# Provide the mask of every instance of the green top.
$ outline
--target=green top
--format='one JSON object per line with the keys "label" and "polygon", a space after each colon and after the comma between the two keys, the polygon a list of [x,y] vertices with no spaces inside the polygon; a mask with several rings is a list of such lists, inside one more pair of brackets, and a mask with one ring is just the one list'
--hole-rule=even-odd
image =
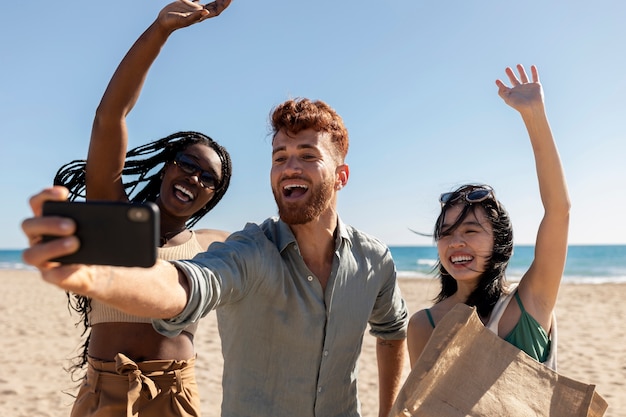
{"label": "green top", "polygon": [[[550,352],[550,340],[548,334],[543,328],[525,309],[517,291],[514,296],[521,310],[521,317],[516,325],[504,339],[506,341],[523,351],[531,357],[541,363],[546,361]],[[425,310],[428,319],[433,328],[436,326],[429,308]]]}
{"label": "green top", "polygon": [[515,297],[522,313],[518,322],[513,330],[503,339],[522,350],[534,359],[542,363],[546,361],[550,352],[550,340],[548,334],[538,322],[525,310],[518,292],[516,292]]}

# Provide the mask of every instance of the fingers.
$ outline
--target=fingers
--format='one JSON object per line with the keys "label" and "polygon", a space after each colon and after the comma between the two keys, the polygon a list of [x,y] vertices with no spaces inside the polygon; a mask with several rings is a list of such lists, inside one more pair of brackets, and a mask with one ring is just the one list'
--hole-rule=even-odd
{"label": "fingers", "polygon": [[[513,87],[522,84],[526,84],[530,82],[527,75],[525,68],[522,64],[517,64],[516,68],[519,74],[519,79],[513,70],[509,67],[506,68],[505,71]],[[538,83],[539,81],[538,71],[535,65],[531,65],[531,75],[533,83]],[[500,84],[503,85],[501,81],[497,79],[496,83],[500,89],[502,88]]]}
{"label": "fingers", "polygon": [[181,28],[190,26],[203,20],[211,16],[210,15],[197,0],[178,0],[169,4],[162,9],[157,19],[162,26],[169,31],[172,32]]}
{"label": "fingers", "polygon": [[166,6],[164,9],[165,10],[182,13],[187,12],[191,13],[203,9],[203,5],[199,3],[199,0],[178,0]]}
{"label": "fingers", "polygon": [[498,88],[498,94],[502,97],[506,96],[510,90],[500,79],[497,79],[495,82]]}
{"label": "fingers", "polygon": [[[80,246],[78,238],[72,235],[75,230],[75,225],[72,220],[53,216],[44,216],[42,217],[35,217],[27,219],[22,222],[22,228],[28,239],[30,247],[22,253],[22,257],[25,263],[36,267],[42,269],[49,267],[48,263],[53,259],[76,252]],[[60,236],[57,238],[44,242],[44,236]]]}
{"label": "fingers", "polygon": [[210,17],[215,17],[222,13],[230,4],[232,0],[216,0],[212,2],[205,5],[204,8],[209,11],[210,15]]}
{"label": "fingers", "polygon": [[505,70],[506,73],[512,85],[515,86],[520,84],[520,80],[517,77],[514,71],[509,67],[508,66]]}
{"label": "fingers", "polygon": [[[30,248],[24,251],[22,255],[24,261],[28,264],[41,268],[47,267],[47,262],[52,259],[75,252],[78,248],[79,244],[77,237],[70,236],[75,232],[75,223],[70,219],[53,216],[42,216],[42,208],[45,201],[63,201],[67,199],[68,191],[65,187],[55,186],[56,187],[47,188],[30,198],[29,202],[35,217],[29,218],[22,222],[22,229],[28,239]],[[49,242],[43,242],[44,236],[61,236],[61,238],[53,240]]]}
{"label": "fingers", "polygon": [[56,264],[51,264],[51,260],[66,255],[68,255],[77,251],[79,247],[79,241],[75,236],[72,236],[50,240],[52,241],[35,243],[29,248],[23,251],[22,258],[25,263],[36,267],[39,269],[48,269]]}
{"label": "fingers", "polygon": [[69,193],[68,189],[64,187],[60,186],[54,186],[43,190],[39,193],[33,196],[29,199],[29,203],[34,215],[37,216],[41,216],[43,203],[46,201],[63,201],[67,200]]}
{"label": "fingers", "polygon": [[521,82],[524,83],[528,83],[528,78],[525,70],[523,66],[524,65],[518,64],[517,67],[517,69],[520,75]]}
{"label": "fingers", "polygon": [[534,83],[539,83],[539,76],[537,67],[534,65],[531,66],[531,71],[532,79]]}
{"label": "fingers", "polygon": [[231,0],[216,0],[208,4],[204,5],[197,0],[177,0],[162,9],[158,16],[157,20],[161,26],[170,32],[196,24],[210,18],[217,16],[230,5]]}
{"label": "fingers", "polygon": [[37,244],[41,241],[43,236],[71,236],[75,231],[75,224],[72,219],[54,216],[42,216],[25,219],[22,223],[22,229],[28,238],[31,245]]}

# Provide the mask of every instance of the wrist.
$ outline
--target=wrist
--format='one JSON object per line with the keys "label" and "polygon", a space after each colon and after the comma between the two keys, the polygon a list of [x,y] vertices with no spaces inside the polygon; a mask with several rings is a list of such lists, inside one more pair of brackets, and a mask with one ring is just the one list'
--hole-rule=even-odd
{"label": "wrist", "polygon": [[91,298],[101,299],[104,293],[103,289],[111,285],[114,278],[114,269],[112,266],[104,265],[88,265],[86,272],[88,277],[85,281],[85,288],[79,293]]}
{"label": "wrist", "polygon": [[520,109],[519,112],[524,120],[531,121],[545,119],[547,118],[544,105],[541,103],[526,108]]}
{"label": "wrist", "polygon": [[175,30],[175,28],[170,27],[166,25],[159,19],[157,19],[149,26],[146,32],[155,37],[159,38],[164,44],[167,39]]}

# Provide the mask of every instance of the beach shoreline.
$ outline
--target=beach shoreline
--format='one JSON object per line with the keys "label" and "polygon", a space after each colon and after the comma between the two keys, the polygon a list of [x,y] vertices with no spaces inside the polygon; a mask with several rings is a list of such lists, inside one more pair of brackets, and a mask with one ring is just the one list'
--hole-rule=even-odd
{"label": "beach shoreline", "polygon": [[[2,289],[0,293],[0,321],[5,332],[0,343],[1,360],[0,367],[0,415],[15,417],[64,417],[69,415],[73,398],[65,392],[75,392],[76,384],[64,369],[68,367],[80,344],[80,328],[74,327],[78,316],[69,314],[65,292],[43,282],[36,271],[26,270],[0,270]],[[589,384],[595,384],[598,392],[610,404],[605,417],[626,417],[626,316],[621,306],[626,294],[626,284],[613,283],[591,284],[563,283],[557,304],[559,374]],[[222,357],[215,316],[213,312],[202,320],[196,335],[197,363],[196,372],[202,398],[202,410],[205,417],[220,416]],[[363,417],[377,417],[378,391],[374,338],[366,333],[359,362],[359,396],[361,400]],[[402,292],[411,313],[431,305],[431,301],[438,291],[438,282],[433,279],[407,278],[400,277],[399,281]],[[405,378],[409,371],[408,362],[405,367]]]}

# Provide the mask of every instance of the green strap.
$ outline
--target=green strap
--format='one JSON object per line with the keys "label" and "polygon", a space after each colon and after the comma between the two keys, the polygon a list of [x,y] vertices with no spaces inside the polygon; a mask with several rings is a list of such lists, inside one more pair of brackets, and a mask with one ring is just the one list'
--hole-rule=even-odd
{"label": "green strap", "polygon": [[525,309],[522,302],[518,291],[516,291],[514,295],[516,299],[517,303],[520,308],[521,312],[524,313],[525,311]]}
{"label": "green strap", "polygon": [[435,324],[433,318],[431,314],[430,309],[426,309],[425,311],[430,323],[433,328],[435,328]]}

